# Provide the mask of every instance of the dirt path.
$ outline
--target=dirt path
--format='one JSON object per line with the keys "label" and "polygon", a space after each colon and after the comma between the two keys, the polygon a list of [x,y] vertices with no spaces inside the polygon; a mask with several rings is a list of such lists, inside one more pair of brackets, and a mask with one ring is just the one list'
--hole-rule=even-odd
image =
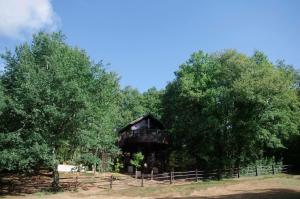
{"label": "dirt path", "polygon": [[190,194],[191,197],[184,197],[187,198],[221,198],[225,199],[230,198],[254,198],[276,198],[285,199],[294,198],[300,199],[300,177],[296,178],[274,178],[254,180],[250,179],[251,180],[243,180],[237,184],[220,186],[210,187],[205,190],[199,190],[201,191],[196,190]]}
{"label": "dirt path", "polygon": [[277,176],[275,177],[259,177],[243,178],[234,180],[209,182],[198,183],[182,185],[149,186],[143,188],[139,187],[120,190],[115,190],[107,191],[109,190],[90,189],[86,191],[82,190],[75,192],[67,192],[55,194],[36,193],[36,194],[20,196],[2,196],[0,198],[15,199],[24,198],[37,199],[41,198],[50,199],[69,199],[73,198],[78,199],[88,198],[89,199],[100,199],[104,198],[113,199],[127,199],[131,198],[138,199],[136,198],[153,199],[194,199],[198,198],[215,199],[227,199],[231,198],[235,199],[239,198],[252,199],[256,198],[261,199],[300,199],[300,176]]}

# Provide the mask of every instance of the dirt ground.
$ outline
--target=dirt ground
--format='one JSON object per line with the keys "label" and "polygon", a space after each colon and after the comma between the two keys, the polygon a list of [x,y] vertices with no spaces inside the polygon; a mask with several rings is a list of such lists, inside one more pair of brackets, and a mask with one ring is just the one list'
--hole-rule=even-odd
{"label": "dirt ground", "polygon": [[136,199],[140,198],[149,199],[194,199],[198,198],[202,199],[240,199],[238,198],[252,199],[256,198],[261,199],[300,199],[300,175],[279,175],[277,176],[253,177],[228,180],[204,182],[180,185],[170,185],[152,186],[145,184],[145,187],[137,187],[119,190],[115,189],[111,190],[101,190],[96,188],[87,190],[79,190],[75,192],[65,192],[54,194],[41,192],[29,195],[7,196],[0,196],[0,198],[11,199],[27,198],[28,199],[38,199],[42,198],[49,199],[72,199],[70,198],[81,199],[85,198],[92,199],[100,199],[104,198],[113,199],[127,199],[132,198]]}

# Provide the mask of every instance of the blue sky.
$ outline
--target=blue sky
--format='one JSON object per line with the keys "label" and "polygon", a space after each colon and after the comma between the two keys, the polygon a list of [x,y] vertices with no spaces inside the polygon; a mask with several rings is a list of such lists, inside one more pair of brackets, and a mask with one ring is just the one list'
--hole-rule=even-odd
{"label": "blue sky", "polygon": [[[12,38],[9,31],[3,32],[7,24],[0,26],[0,52],[6,47],[12,49],[15,45],[30,39],[30,34],[40,29],[61,30],[66,34],[68,43],[85,49],[94,61],[103,60],[108,70],[115,71],[121,76],[121,86],[130,85],[142,91],[154,86],[160,89],[165,87],[168,81],[172,80],[179,65],[186,61],[192,53],[198,50],[203,50],[207,52],[213,52],[230,48],[251,55],[255,49],[265,52],[273,62],[279,59],[285,59],[287,64],[291,64],[300,69],[300,1],[283,0],[279,1],[257,0],[248,1],[238,0],[233,1],[176,0],[79,0],[75,1],[67,0],[42,0],[47,3],[49,14],[41,14],[39,27],[36,22],[30,26],[30,32],[26,27],[18,31],[14,29]],[[0,4],[0,14],[7,4]],[[47,21],[47,17],[52,19]]]}

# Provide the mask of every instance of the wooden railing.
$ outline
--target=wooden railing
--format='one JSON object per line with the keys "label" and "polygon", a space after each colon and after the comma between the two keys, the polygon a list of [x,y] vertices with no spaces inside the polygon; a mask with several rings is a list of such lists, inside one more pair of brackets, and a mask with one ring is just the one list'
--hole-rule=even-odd
{"label": "wooden railing", "polygon": [[[255,166],[239,168],[225,169],[202,170],[178,171],[173,171],[157,174],[149,173],[151,174],[143,174],[137,178],[132,175],[124,175],[116,174],[105,176],[87,176],[75,174],[62,177],[60,177],[60,187],[65,190],[74,190],[81,188],[85,190],[90,188],[109,189],[118,189],[132,187],[139,187],[155,185],[165,185],[187,182],[194,182],[210,180],[219,180],[223,178],[238,178],[241,176],[249,176],[272,175],[280,173],[288,173],[294,168],[290,165],[274,165],[272,166]],[[19,193],[31,193],[45,189],[49,189],[51,186],[52,178],[49,176],[37,176],[27,177],[14,175],[14,176],[0,177],[0,193],[4,194]]]}
{"label": "wooden railing", "polygon": [[204,170],[177,171],[174,171],[157,174],[143,174],[137,179],[132,178],[131,180],[125,177],[118,177],[110,176],[107,188],[112,189],[113,187],[120,188],[118,187],[134,186],[138,186],[142,187],[150,185],[161,184],[172,184],[195,181],[196,182],[200,181],[213,180],[219,180],[225,178],[240,178],[240,176],[249,176],[251,173],[244,173],[245,168],[252,171],[252,176],[267,175],[273,175],[281,173],[287,173],[291,170],[292,166],[290,165],[276,165],[272,166],[257,166],[241,168],[224,169]]}
{"label": "wooden railing", "polygon": [[269,175],[273,175],[281,173],[289,173],[293,167],[290,165],[275,165],[273,166],[256,166],[239,168],[225,169],[200,170],[180,171],[173,171],[157,174],[153,174],[153,171],[149,174],[142,174],[137,178],[134,177],[134,175],[113,175],[105,177],[79,177],[60,180],[63,185],[63,180],[72,181],[71,186],[69,188],[73,187],[75,190],[79,187],[83,187],[83,188],[95,186],[104,189],[136,187],[141,187],[153,185],[164,185],[180,183],[187,182],[185,183],[212,180],[218,180],[226,178],[239,178],[242,176],[252,176]]}
{"label": "wooden railing", "polygon": [[135,143],[150,143],[169,144],[170,142],[170,136],[168,132],[164,130],[154,129],[137,129],[139,130],[135,130],[124,132],[120,135],[119,142],[119,146],[122,146],[126,144]]}

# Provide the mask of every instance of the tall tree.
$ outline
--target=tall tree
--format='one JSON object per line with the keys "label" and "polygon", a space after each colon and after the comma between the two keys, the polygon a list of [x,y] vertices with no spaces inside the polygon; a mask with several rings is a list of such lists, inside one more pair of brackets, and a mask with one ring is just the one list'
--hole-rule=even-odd
{"label": "tall tree", "polygon": [[119,150],[115,144],[117,137],[116,128],[118,124],[118,120],[120,107],[119,108],[121,94],[120,92],[117,75],[113,73],[107,73],[100,67],[95,69],[94,73],[96,77],[92,83],[89,87],[90,99],[89,101],[90,103],[88,108],[85,112],[85,116],[88,124],[85,129],[81,134],[80,150],[82,155],[80,159],[87,159],[86,163],[92,163],[95,165],[95,169],[98,162],[99,169],[106,171],[108,167],[110,157],[115,157],[119,152]]}
{"label": "tall tree", "polygon": [[[14,53],[8,52],[2,56],[6,63],[4,73],[1,77],[4,93],[7,100],[7,104],[0,118],[1,122],[0,127],[0,170],[23,171],[37,170],[41,166],[51,166],[55,172],[53,186],[58,187],[58,180],[57,165],[60,160],[64,160],[66,154],[73,154],[78,150],[84,154],[89,154],[90,151],[110,147],[115,143],[115,136],[111,127],[115,126],[116,113],[115,107],[117,103],[115,99],[119,89],[118,80],[115,74],[108,73],[103,69],[101,64],[94,64],[83,50],[71,47],[65,43],[63,34],[59,33],[48,34],[41,32],[33,37],[32,45],[26,43],[17,47]],[[90,150],[83,151],[79,148],[83,142],[91,146]],[[93,140],[88,137],[85,133],[92,136]],[[96,143],[91,144],[95,139]]]}
{"label": "tall tree", "polygon": [[188,153],[191,157],[191,162],[195,161],[202,166],[210,166],[215,165],[221,167],[245,164],[259,159],[267,155],[275,155],[271,152],[284,147],[284,141],[294,134],[298,133],[299,122],[299,103],[294,86],[294,78],[293,74],[284,69],[274,66],[263,53],[257,52],[251,57],[229,50],[224,52],[209,55],[202,52],[194,53],[188,61],[175,73],[176,79],[167,86],[163,102],[164,112],[163,119],[173,133],[175,148]]}

